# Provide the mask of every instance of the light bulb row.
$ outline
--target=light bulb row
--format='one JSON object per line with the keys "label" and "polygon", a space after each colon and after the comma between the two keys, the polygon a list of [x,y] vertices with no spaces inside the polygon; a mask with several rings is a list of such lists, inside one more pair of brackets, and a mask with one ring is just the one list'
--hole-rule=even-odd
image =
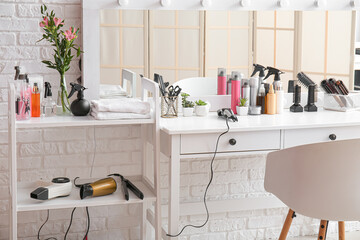
{"label": "light bulb row", "polygon": [[[327,6],[327,0],[315,0],[313,5],[319,8],[323,8]],[[277,3],[278,7],[285,8],[289,7],[291,5],[290,4],[289,0],[278,0]],[[251,6],[251,4],[252,0],[239,0],[239,4],[243,7],[247,8]],[[201,5],[205,8],[211,7],[212,3],[212,0],[201,0]],[[172,1],[170,0],[160,0],[160,2],[161,6],[165,7],[169,7],[170,6]],[[360,0],[350,0],[350,5],[355,8],[360,7]],[[119,5],[122,6],[126,6],[128,5],[130,0],[118,0]]]}

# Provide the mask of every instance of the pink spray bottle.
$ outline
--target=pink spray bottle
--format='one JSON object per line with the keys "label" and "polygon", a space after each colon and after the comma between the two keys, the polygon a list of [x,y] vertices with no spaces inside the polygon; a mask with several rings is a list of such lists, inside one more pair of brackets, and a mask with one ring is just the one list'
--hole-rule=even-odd
{"label": "pink spray bottle", "polygon": [[220,95],[226,95],[227,79],[226,73],[226,69],[222,68],[219,68],[218,71],[218,85],[217,94]]}
{"label": "pink spray bottle", "polygon": [[237,114],[236,107],[238,104],[239,100],[241,96],[240,94],[241,84],[241,80],[239,77],[239,75],[235,75],[231,82],[231,108],[234,113]]}

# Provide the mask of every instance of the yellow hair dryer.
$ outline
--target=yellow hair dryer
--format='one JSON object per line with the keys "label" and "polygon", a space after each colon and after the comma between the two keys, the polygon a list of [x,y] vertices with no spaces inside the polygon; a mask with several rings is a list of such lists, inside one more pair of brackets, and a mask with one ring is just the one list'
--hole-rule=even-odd
{"label": "yellow hair dryer", "polygon": [[80,198],[83,199],[89,196],[95,197],[98,196],[102,196],[111,194],[115,192],[117,188],[117,186],[116,182],[113,177],[109,177],[107,178],[101,179],[92,183],[85,184],[81,186],[80,191]]}

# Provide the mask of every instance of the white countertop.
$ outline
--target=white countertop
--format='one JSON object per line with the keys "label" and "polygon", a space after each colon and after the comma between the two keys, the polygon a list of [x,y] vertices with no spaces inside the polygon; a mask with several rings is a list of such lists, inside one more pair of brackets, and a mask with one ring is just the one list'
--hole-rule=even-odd
{"label": "white countertop", "polygon": [[[273,130],[288,129],[311,128],[328,127],[360,125],[360,111],[342,112],[320,110],[317,112],[311,112],[293,113],[286,109],[283,114],[271,115],[258,115],[238,116],[238,122],[229,121],[230,130],[231,132],[242,131],[252,131]],[[181,117],[171,119],[165,118],[160,118],[160,124],[161,130],[171,135],[174,134],[185,134],[208,133],[215,133],[225,131],[226,127],[225,120],[217,117],[216,112],[212,112],[206,117],[198,117],[194,115],[193,117]]]}

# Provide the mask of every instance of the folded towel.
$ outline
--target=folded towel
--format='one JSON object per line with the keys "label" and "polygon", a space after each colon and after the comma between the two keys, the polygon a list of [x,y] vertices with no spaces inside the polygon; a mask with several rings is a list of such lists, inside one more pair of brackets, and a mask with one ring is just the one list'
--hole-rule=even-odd
{"label": "folded towel", "polygon": [[90,115],[94,117],[97,120],[111,120],[130,119],[146,119],[150,118],[150,114],[142,114],[130,113],[112,112],[101,112],[91,111]]}
{"label": "folded towel", "polygon": [[108,98],[123,97],[127,95],[126,89],[125,91],[120,85],[116,85],[100,84],[100,98]]}
{"label": "folded towel", "polygon": [[150,106],[149,102],[144,102],[138,99],[132,98],[120,98],[118,99],[107,99],[93,100],[91,101],[92,107],[97,112],[114,112],[129,113],[146,114],[150,113]]}

